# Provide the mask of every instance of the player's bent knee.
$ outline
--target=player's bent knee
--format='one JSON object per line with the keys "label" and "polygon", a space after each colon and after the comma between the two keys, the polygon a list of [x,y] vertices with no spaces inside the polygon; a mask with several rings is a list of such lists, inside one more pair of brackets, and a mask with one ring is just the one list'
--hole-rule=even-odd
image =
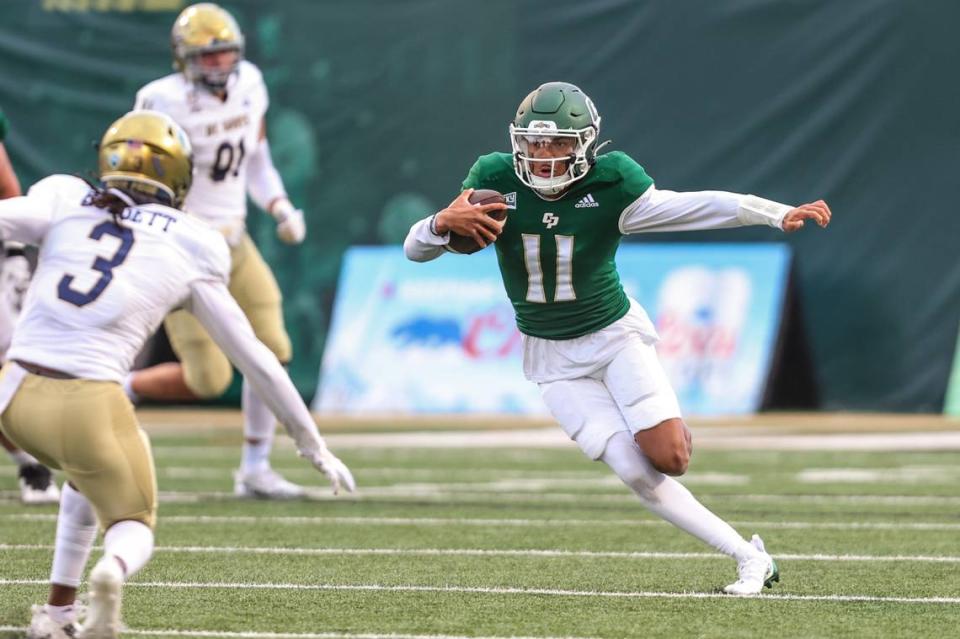
{"label": "player's bent knee", "polygon": [[225,366],[206,366],[195,369],[185,368],[185,382],[189,389],[200,399],[214,399],[224,394],[232,381],[233,373],[229,364]]}
{"label": "player's bent knee", "polygon": [[292,357],[292,345],[290,339],[285,334],[280,338],[268,340],[264,340],[264,343],[283,365],[288,365]]}
{"label": "player's bent knee", "polygon": [[292,344],[284,326],[281,308],[279,302],[275,305],[259,305],[244,309],[258,339],[282,362],[289,362],[292,358]]}
{"label": "player's bent knee", "polygon": [[685,446],[660,453],[656,458],[648,457],[653,467],[664,474],[672,476],[681,476],[688,470],[690,456]]}
{"label": "player's bent knee", "polygon": [[116,524],[125,521],[132,521],[142,523],[151,530],[155,530],[156,522],[156,509],[155,507],[149,511],[128,515],[122,515],[110,518],[102,523],[102,530],[106,531]]}
{"label": "player's bent knee", "polygon": [[636,432],[635,441],[655,469],[667,475],[676,476],[684,475],[689,465],[691,449],[689,431],[681,419],[677,418],[671,418],[661,422],[652,428]]}

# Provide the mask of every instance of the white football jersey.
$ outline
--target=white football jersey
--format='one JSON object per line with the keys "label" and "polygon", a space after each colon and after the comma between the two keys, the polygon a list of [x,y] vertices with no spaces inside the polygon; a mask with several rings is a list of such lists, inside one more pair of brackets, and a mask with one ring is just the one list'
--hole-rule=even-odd
{"label": "white football jersey", "polygon": [[195,167],[194,182],[182,208],[232,236],[243,227],[246,214],[247,161],[249,154],[257,149],[262,122],[269,105],[268,95],[261,72],[254,64],[244,60],[228,85],[226,101],[222,101],[210,92],[187,81],[182,73],[174,73],[147,84],[137,94],[134,109],[150,109],[167,113],[186,131],[192,143]]}
{"label": "white football jersey", "polygon": [[0,237],[40,246],[39,263],[27,294],[7,357],[56,369],[84,379],[122,381],[147,339],[155,332],[168,312],[189,301],[192,286],[200,280],[226,284],[230,265],[229,249],[223,236],[204,222],[178,210],[155,203],[125,209],[121,228],[116,225],[110,212],[82,203],[91,189],[81,178],[56,174],[36,183],[15,207],[0,203]]}

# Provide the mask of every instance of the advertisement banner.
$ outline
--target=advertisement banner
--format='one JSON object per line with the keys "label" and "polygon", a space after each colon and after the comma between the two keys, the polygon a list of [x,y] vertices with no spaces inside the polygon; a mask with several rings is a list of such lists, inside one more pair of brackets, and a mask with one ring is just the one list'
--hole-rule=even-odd
{"label": "advertisement banner", "polygon": [[946,395],[944,409],[945,414],[953,416],[960,416],[960,337],[958,337],[958,341],[953,361],[952,372],[949,379]]}
{"label": "advertisement banner", "polygon": [[[537,386],[522,378],[520,334],[499,276],[495,252],[486,250],[470,257],[448,256],[424,264],[407,261],[400,247],[353,247],[345,256],[313,410],[324,413],[373,414],[482,413],[547,416]],[[685,414],[712,415],[756,412],[768,374],[779,325],[790,259],[789,246],[778,244],[627,244],[620,249],[617,261],[626,292],[645,307],[660,332],[659,356],[672,381]]]}

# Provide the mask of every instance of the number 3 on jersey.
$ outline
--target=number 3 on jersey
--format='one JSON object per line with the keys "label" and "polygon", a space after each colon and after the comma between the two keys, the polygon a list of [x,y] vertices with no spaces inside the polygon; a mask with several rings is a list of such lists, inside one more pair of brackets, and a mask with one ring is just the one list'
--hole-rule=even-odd
{"label": "number 3 on jersey", "polygon": [[58,297],[63,300],[79,307],[85,306],[95,300],[102,294],[113,278],[112,270],[122,264],[126,258],[134,242],[133,232],[129,228],[118,226],[112,221],[106,221],[94,227],[88,237],[98,241],[106,234],[117,238],[122,242],[110,260],[97,256],[91,267],[102,274],[100,278],[89,291],[84,292],[73,289],[71,285],[74,279],[73,275],[65,274],[58,284]]}
{"label": "number 3 on jersey", "polygon": [[[526,301],[537,303],[547,303],[541,260],[541,234],[522,234],[522,238],[524,250],[524,260],[528,276],[528,285]],[[574,236],[555,235],[556,247],[556,284],[553,302],[564,302],[576,300],[576,294],[573,286],[572,265],[574,242]]]}

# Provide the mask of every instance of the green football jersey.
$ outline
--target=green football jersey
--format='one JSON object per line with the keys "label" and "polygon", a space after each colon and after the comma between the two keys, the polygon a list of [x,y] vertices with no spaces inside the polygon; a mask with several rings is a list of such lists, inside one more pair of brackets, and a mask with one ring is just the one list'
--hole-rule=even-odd
{"label": "green football jersey", "polygon": [[621,239],[619,219],[624,209],[643,194],[654,183],[642,167],[623,152],[611,152],[597,157],[597,162],[584,178],[574,183],[561,199],[545,201],[516,177],[510,153],[494,153],[478,158],[462,187],[494,189],[505,195],[510,206],[503,231],[495,245],[504,286],[514,308],[519,329],[527,335],[551,339],[572,339],[602,329],[624,316],[630,307],[616,270],[615,255]]}
{"label": "green football jersey", "polygon": [[5,140],[8,130],[8,121],[5,115],[1,109],[0,111],[0,142],[3,142]]}

